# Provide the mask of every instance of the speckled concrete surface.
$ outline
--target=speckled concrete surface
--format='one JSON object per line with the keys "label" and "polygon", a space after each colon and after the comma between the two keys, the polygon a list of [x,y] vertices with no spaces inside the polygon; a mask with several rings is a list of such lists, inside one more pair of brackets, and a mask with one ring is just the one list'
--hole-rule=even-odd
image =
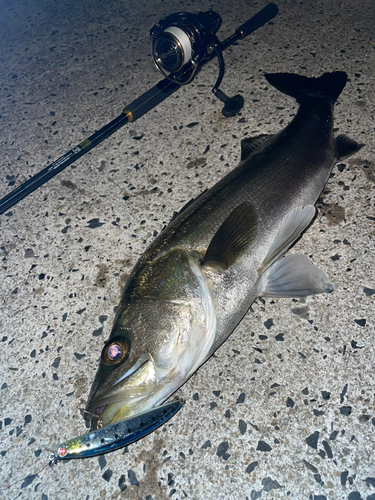
{"label": "speckled concrete surface", "polygon": [[[210,62],[195,81],[138,121],[127,126],[62,173],[0,217],[1,286],[0,498],[9,499],[204,499],[375,499],[374,264],[375,177],[374,134],[375,5],[372,0],[332,2],[279,0],[279,17],[224,54],[228,69],[221,89],[231,95],[242,93],[246,104],[239,117],[224,119],[211,93],[218,67]],[[336,130],[366,144],[359,154],[336,166],[318,205],[319,217],[292,251],[306,254],[331,277],[336,289],[333,294],[299,300],[257,300],[239,327],[210,360],[177,392],[187,400],[181,412],[163,428],[126,449],[99,458],[61,463],[38,473],[49,459],[44,447],[82,433],[85,428],[79,409],[85,405],[103,342],[107,339],[124,283],[139,254],[185,202],[219,179],[238,163],[242,137],[276,132],[290,120],[296,109],[296,102],[267,85],[264,72],[290,71],[314,77],[332,70],[345,70],[350,79],[335,108]],[[119,114],[124,106],[160,80],[150,58],[148,31],[157,20],[173,12],[214,9],[224,18],[219,35],[222,40],[266,4],[242,1],[159,2],[112,1],[62,2],[7,0],[0,4],[0,192],[2,196]]]}

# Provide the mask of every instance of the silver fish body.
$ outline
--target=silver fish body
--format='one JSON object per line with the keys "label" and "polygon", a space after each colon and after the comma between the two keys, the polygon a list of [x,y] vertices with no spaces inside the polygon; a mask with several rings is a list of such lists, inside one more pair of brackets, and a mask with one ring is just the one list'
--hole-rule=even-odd
{"label": "silver fish body", "polygon": [[180,387],[232,332],[257,296],[278,297],[292,297],[332,291],[327,276],[303,256],[294,255],[284,256],[290,246],[311,222],[315,214],[314,204],[328,179],[332,168],[338,160],[354,154],[362,146],[343,135],[333,138],[333,105],[346,83],[346,73],[336,72],[315,79],[289,74],[266,75],[270,83],[299,101],[300,107],[295,117],[287,127],[274,136],[247,139],[242,142],[242,162],[216,184],[183,208],[140,258],[127,282],[110,338],[103,349],[99,368],[89,396],[87,411],[100,417],[104,426],[158,405]]}

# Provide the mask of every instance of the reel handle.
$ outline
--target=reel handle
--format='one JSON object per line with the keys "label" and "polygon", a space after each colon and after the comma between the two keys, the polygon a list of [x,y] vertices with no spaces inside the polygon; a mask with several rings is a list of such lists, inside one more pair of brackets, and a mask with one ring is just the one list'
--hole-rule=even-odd
{"label": "reel handle", "polygon": [[242,39],[246,37],[253,32],[268,22],[275,17],[278,13],[278,8],[276,4],[270,3],[258,13],[238,28],[236,29],[236,33],[240,33],[240,38]]}

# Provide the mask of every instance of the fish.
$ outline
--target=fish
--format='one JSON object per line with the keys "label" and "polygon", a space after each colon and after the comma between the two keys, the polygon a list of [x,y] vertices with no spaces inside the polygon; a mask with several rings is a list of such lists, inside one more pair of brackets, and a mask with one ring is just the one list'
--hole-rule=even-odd
{"label": "fish", "polygon": [[333,137],[333,106],[347,82],[347,73],[337,71],[314,78],[288,73],[265,74],[266,80],[278,90],[296,99],[299,105],[297,113],[286,127],[274,135],[245,138],[241,143],[241,162],[216,184],[185,205],[139,258],[127,281],[109,338],[102,350],[98,369],[89,394],[86,412],[97,417],[100,426],[104,427],[156,407],[168,399],[201,366],[235,329],[257,297],[300,297],[333,291],[333,287],[324,271],[318,268],[304,255],[286,254],[288,250],[312,222],[316,214],[315,204],[327,181],[335,163],[356,153],[363,145],[343,134]]}

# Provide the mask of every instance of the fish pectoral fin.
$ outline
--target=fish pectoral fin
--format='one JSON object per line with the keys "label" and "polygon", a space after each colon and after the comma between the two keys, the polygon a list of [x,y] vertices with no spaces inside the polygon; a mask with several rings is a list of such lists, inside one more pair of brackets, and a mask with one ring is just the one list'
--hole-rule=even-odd
{"label": "fish pectoral fin", "polygon": [[264,134],[259,136],[243,139],[241,142],[241,161],[245,160],[250,155],[268,139],[273,136]]}
{"label": "fish pectoral fin", "polygon": [[267,255],[258,270],[258,274],[260,274],[266,270],[272,263],[278,260],[286,253],[288,249],[312,221],[316,213],[316,208],[312,205],[309,205],[297,208],[286,214],[282,220],[281,225],[276,238],[269,250]]}
{"label": "fish pectoral fin", "polygon": [[308,258],[302,255],[294,254],[287,256],[276,262],[261,275],[259,282],[259,296],[279,298],[286,297],[300,297],[333,291],[334,287],[330,284],[326,273],[313,264]]}
{"label": "fish pectoral fin", "polygon": [[359,151],[365,144],[360,144],[355,141],[344,134],[340,134],[336,139],[336,154],[338,160],[342,160],[349,157]]}
{"label": "fish pectoral fin", "polygon": [[258,229],[257,222],[257,215],[253,206],[249,203],[243,203],[234,209],[221,225],[208,246],[202,265],[212,265],[222,269],[227,269],[239,259],[254,242],[256,238]]}

